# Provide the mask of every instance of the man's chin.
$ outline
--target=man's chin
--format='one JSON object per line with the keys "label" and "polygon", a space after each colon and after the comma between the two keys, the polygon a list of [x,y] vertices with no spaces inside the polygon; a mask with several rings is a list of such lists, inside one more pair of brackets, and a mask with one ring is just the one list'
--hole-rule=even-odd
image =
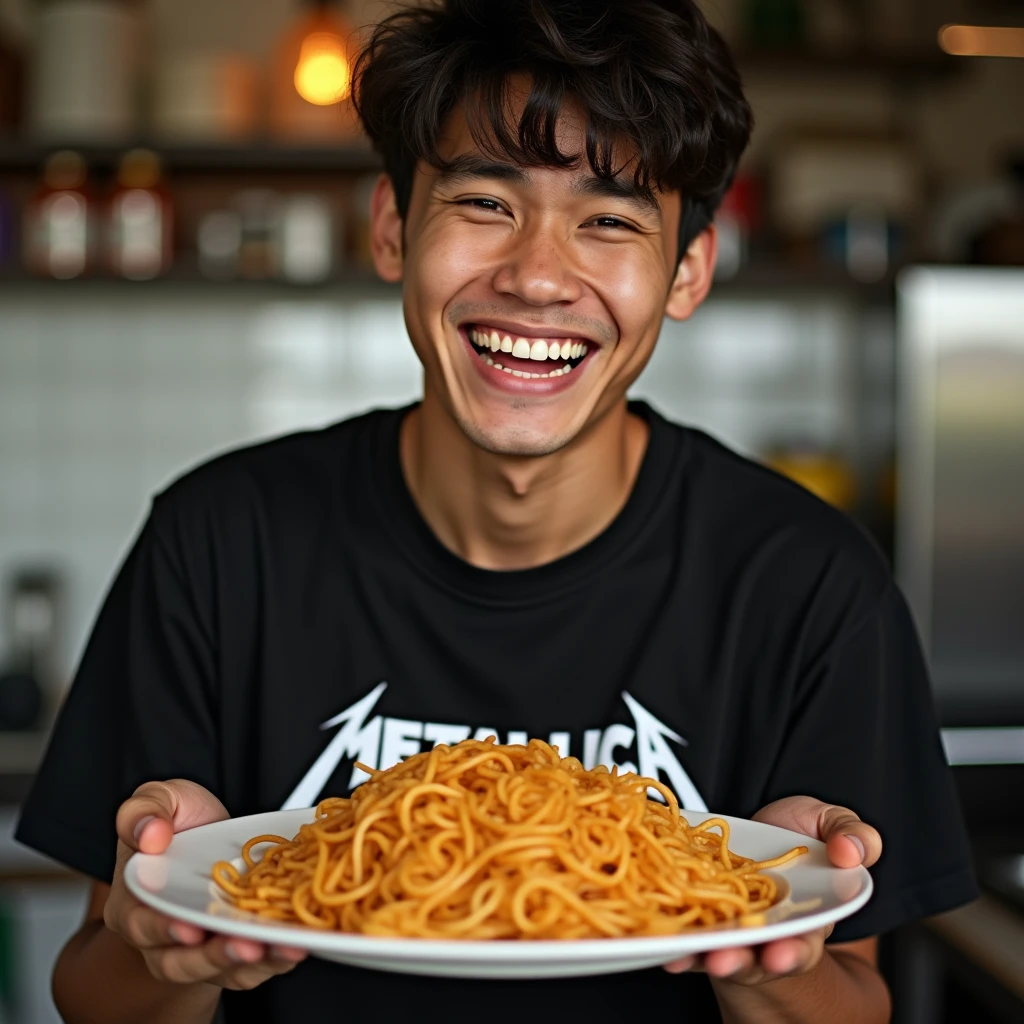
{"label": "man's chin", "polygon": [[478,447],[494,455],[513,457],[541,457],[549,455],[561,449],[571,440],[571,436],[542,431],[528,425],[484,426],[475,422],[459,418],[459,426],[469,439]]}

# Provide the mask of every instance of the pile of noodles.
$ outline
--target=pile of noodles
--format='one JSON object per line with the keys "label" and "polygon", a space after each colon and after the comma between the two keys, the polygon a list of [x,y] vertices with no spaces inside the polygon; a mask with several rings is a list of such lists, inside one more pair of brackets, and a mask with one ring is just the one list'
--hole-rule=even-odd
{"label": "pile of noodles", "polygon": [[[223,860],[213,867],[213,877],[234,906],[271,920],[371,935],[458,939],[568,939],[661,935],[726,923],[755,924],[779,896],[775,881],[763,871],[807,851],[800,846],[773,860],[755,863],[728,850],[729,824],[716,818],[690,828],[670,790],[657,781],[600,767],[590,771],[542,741],[501,747],[489,739],[433,748],[384,771],[377,771],[347,799],[325,799],[295,837],[256,836],[243,847],[244,871]],[[664,795],[665,805],[648,798],[648,786]],[[271,843],[258,861],[252,848]]]}

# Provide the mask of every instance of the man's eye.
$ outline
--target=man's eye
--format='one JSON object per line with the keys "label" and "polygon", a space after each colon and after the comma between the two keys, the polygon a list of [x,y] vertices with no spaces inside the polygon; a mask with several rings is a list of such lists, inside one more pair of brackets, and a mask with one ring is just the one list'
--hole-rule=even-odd
{"label": "man's eye", "polygon": [[459,205],[469,206],[473,208],[484,210],[491,212],[502,212],[503,208],[499,202],[492,199],[475,197],[467,199],[460,200]]}
{"label": "man's eye", "polygon": [[623,229],[632,231],[636,230],[632,224],[613,216],[601,216],[593,219],[590,223],[598,227],[607,228]]}

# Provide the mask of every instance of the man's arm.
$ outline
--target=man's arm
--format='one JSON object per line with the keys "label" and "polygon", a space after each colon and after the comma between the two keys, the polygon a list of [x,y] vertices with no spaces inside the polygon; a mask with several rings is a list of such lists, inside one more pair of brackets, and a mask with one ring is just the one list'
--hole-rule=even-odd
{"label": "man's arm", "polygon": [[752,986],[715,978],[712,982],[725,1024],[748,1024],[752,1022],[798,1024],[827,1021],[831,1024],[877,1024],[890,1020],[891,1006],[888,989],[877,969],[877,939],[871,938],[826,948],[818,964],[804,974],[777,978]]}
{"label": "man's arm", "polygon": [[[709,974],[725,1024],[849,1024],[882,1024],[890,1019],[891,1009],[887,986],[877,970],[877,939],[869,938],[828,947],[824,944],[833,930],[830,926],[807,933],[771,942],[759,947],[732,947],[678,960],[666,966],[672,974],[694,969]],[[798,795],[773,802],[756,813],[753,818],[825,842],[830,863],[839,868],[872,867],[881,856],[882,842],[878,832],[850,810]]]}
{"label": "man's arm", "polygon": [[155,1024],[209,1024],[216,1011],[221,989],[205,982],[186,985],[157,979],[150,971],[140,950],[132,946],[105,925],[103,914],[112,887],[95,882],[83,926],[68,940],[57,961],[53,976],[53,997],[58,1010],[67,1024],[94,1024],[101,1022],[132,1024],[143,1020]]}
{"label": "man's arm", "polygon": [[124,884],[124,867],[136,849],[151,855],[164,852],[176,832],[229,817],[225,808],[211,793],[187,779],[142,785],[117,813],[117,857],[112,886],[95,884],[84,924],[65,946],[54,969],[53,999],[68,1024],[210,1024],[222,989],[249,990],[274,976],[291,970],[308,954],[295,948],[273,947],[235,937],[212,935],[193,925],[165,917],[136,899]]}

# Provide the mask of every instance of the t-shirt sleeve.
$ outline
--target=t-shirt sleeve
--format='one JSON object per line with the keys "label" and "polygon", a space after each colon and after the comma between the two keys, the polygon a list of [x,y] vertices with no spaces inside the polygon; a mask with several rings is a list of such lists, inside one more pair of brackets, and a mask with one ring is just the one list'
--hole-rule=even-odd
{"label": "t-shirt sleeve", "polygon": [[966,835],[934,715],[928,677],[917,636],[904,601],[897,588],[890,583],[871,613],[833,644],[808,670],[795,699],[789,730],[764,795],[764,803],[802,793],[851,809],[881,833],[884,853],[871,871],[876,889],[867,906],[835,927],[830,942],[846,942],[885,932],[905,922],[949,910],[977,896]]}
{"label": "t-shirt sleeve", "polygon": [[18,823],[16,839],[96,880],[111,881],[116,851],[115,815],[120,804],[142,782],[185,776],[216,792],[218,787],[215,700],[215,644],[209,628],[203,620],[174,546],[160,529],[155,510],[121,568],[105,600]]}

